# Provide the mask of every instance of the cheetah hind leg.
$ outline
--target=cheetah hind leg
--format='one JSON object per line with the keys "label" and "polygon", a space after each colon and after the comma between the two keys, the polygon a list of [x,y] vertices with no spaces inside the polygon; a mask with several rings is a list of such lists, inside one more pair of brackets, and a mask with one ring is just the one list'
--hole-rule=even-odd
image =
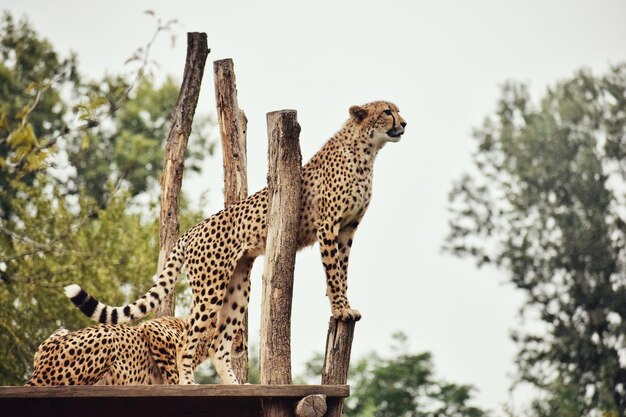
{"label": "cheetah hind leg", "polygon": [[[179,372],[180,384],[194,384],[193,372],[195,367],[194,360],[198,346],[203,338],[208,338],[210,334],[209,327],[212,321],[217,317],[219,310],[225,303],[227,288],[234,273],[238,257],[233,257],[233,259],[222,266],[216,266],[211,274],[220,278],[217,282],[209,283],[205,276],[195,276],[193,272],[189,271],[189,281],[192,288],[194,301],[190,319],[185,325],[184,331],[180,341],[177,353],[177,361]],[[216,359],[216,352],[213,347],[214,341],[209,345],[209,355],[223,384],[238,384],[230,363],[224,363]],[[216,258],[216,254],[211,254],[210,259]]]}

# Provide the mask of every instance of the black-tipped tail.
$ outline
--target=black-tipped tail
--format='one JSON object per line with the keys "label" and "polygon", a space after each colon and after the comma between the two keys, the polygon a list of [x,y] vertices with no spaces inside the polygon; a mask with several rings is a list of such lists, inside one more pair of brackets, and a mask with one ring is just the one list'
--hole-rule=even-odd
{"label": "black-tipped tail", "polygon": [[118,320],[117,310],[112,312],[116,314],[108,314],[109,307],[101,303],[96,299],[91,296],[79,286],[75,284],[72,284],[65,287],[64,290],[65,294],[78,309],[84,314],[92,319],[101,323],[116,324]]}

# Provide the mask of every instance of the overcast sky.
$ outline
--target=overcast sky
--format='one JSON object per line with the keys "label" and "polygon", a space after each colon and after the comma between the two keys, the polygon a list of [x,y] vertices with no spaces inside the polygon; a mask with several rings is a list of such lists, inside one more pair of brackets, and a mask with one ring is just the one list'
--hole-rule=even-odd
{"label": "overcast sky", "polygon": [[[152,35],[155,21],[141,12],[149,8],[164,19],[177,19],[179,39],[173,49],[166,36],[158,40],[152,55],[164,72],[182,79],[187,31],[207,32],[211,50],[198,111],[215,113],[211,60],[234,58],[240,105],[248,115],[249,181],[251,193],[264,186],[267,167],[265,113],[282,108],[298,109],[303,159],[307,160],[346,121],[349,106],[381,99],[396,102],[409,125],[400,143],[388,145],[380,152],[375,169],[373,199],[356,237],[350,261],[349,299],[364,314],[357,326],[353,349],[354,360],[370,351],[388,353],[392,332],[401,331],[408,334],[412,351],[433,351],[437,375],[453,382],[474,384],[478,389],[476,405],[496,410],[511,399],[508,389],[514,372],[515,347],[509,339],[510,330],[520,325],[517,314],[524,297],[507,283],[506,271],[476,268],[471,260],[460,260],[440,252],[447,229],[447,195],[454,181],[470,168],[471,132],[495,107],[500,85],[509,78],[530,83],[534,100],[550,85],[584,66],[600,73],[626,58],[626,1],[499,1],[307,1],[167,1],[111,0],[104,2],[54,0],[0,0],[1,8],[29,18],[34,27],[62,53],[77,52],[82,73],[95,77],[122,71],[125,60]],[[302,251],[297,258],[293,315],[293,359],[296,373],[313,352],[323,351],[330,308],[325,296],[324,274],[316,247]],[[192,198],[209,189],[209,204],[202,208],[207,216],[223,206],[221,154],[207,160],[204,177],[187,177],[184,188]],[[251,340],[258,340],[262,258],[255,265],[251,306]],[[514,398],[517,405],[528,399],[523,391]]]}

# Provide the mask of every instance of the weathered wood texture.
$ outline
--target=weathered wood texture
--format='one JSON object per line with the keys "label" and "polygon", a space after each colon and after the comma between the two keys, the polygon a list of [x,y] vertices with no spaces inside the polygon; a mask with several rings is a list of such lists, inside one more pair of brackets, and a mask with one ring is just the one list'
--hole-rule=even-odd
{"label": "weathered wood texture", "polygon": [[309,395],[322,394],[331,397],[347,397],[349,393],[349,386],[345,385],[262,385],[258,384],[238,385],[232,385],[210,384],[211,385],[152,385],[100,386],[61,386],[39,387],[17,386],[0,386],[0,399],[13,398],[32,398],[107,397],[111,398],[132,397],[257,397],[261,398],[280,397],[295,397],[302,398]]}
{"label": "weathered wood texture", "polygon": [[[269,147],[268,156],[268,181],[269,203],[267,219],[268,228],[263,278],[260,361],[261,384],[291,384],[291,316],[293,276],[297,246],[301,183],[301,156],[299,144],[300,127],[297,122],[296,113],[293,109],[267,113]],[[279,400],[267,400],[262,403],[265,417],[293,416],[294,408]]]}
{"label": "weathered wood texture", "polygon": [[[167,139],[161,184],[160,241],[160,248],[157,272],[161,272],[165,264],[167,256],[173,247],[179,236],[179,206],[180,194],[184,165],[184,156],[196,108],[207,57],[209,52],[206,33],[187,33],[187,54],[182,83],[177,101],[171,117],[171,128]],[[174,315],[175,299],[175,293],[171,292],[154,311],[157,317]]]}
{"label": "weathered wood texture", "polygon": [[[346,384],[348,375],[352,343],[354,334],[355,321],[345,321],[337,320],[331,317],[329,323],[324,361],[322,375],[322,384],[326,385]],[[327,417],[340,417],[343,412],[343,399],[337,398],[330,398],[328,401],[328,408]]]}
{"label": "weathered wood texture", "polygon": [[[224,174],[224,197],[225,207],[246,198],[248,194],[247,177],[247,151],[246,142],[247,120],[244,112],[238,106],[236,83],[236,78],[232,59],[214,60],[214,78],[218,123],[220,127]],[[247,311],[243,319],[243,330],[242,337],[247,349],[239,356],[234,356],[232,365],[238,380],[242,383],[248,382],[248,352],[247,348],[248,332],[248,316]],[[247,279],[250,279],[249,273]]]}
{"label": "weathered wood texture", "polygon": [[262,400],[268,398],[278,398],[294,407],[298,401],[304,397],[314,395],[324,395],[329,398],[349,396],[349,386],[304,386],[300,385],[278,386],[244,385],[234,386],[212,385],[181,386],[173,385],[162,385],[160,386],[69,386],[47,387],[0,387],[0,414],[13,417],[30,417],[34,416],[65,417],[83,416],[98,417],[130,417],[145,416],[158,417],[162,416],[173,417],[181,416],[192,417],[258,417],[262,415]]}
{"label": "weathered wood texture", "polygon": [[327,410],[326,395],[320,394],[316,394],[307,396],[298,402],[295,409],[295,417],[323,417]]}
{"label": "weathered wood texture", "polygon": [[225,207],[248,197],[247,175],[246,133],[247,121],[244,113],[238,106],[236,83],[233,61],[229,59],[214,61],[214,79],[218,121],[220,128],[223,158],[225,189],[224,187]]}

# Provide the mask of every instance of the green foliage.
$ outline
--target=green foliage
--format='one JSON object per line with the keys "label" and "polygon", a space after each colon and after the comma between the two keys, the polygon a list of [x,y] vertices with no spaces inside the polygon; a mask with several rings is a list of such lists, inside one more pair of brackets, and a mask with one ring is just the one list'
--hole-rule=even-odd
{"label": "green foliage", "polygon": [[[163,147],[169,128],[169,113],[173,108],[178,91],[175,81],[168,79],[160,86],[143,76],[129,83],[121,77],[108,77],[99,82],[84,83],[75,68],[76,58],[60,60],[49,43],[37,35],[24,20],[17,24],[6,13],[0,22],[0,143],[0,385],[23,384],[29,375],[36,346],[60,326],[75,329],[91,324],[63,295],[62,287],[75,281],[107,303],[121,305],[144,293],[152,283],[158,256],[158,223],[156,209],[133,205],[133,197],[158,184],[163,156]],[[199,170],[198,162],[207,155],[206,136],[209,120],[200,116],[191,143],[187,166]],[[185,208],[185,197],[181,196],[181,230],[185,230],[203,217]]]}
{"label": "green foliage", "polygon": [[4,13],[0,20],[0,102],[0,219],[7,219],[12,212],[11,197],[16,193],[20,183],[32,184],[36,172],[44,167],[43,161],[53,152],[57,137],[66,127],[61,117],[67,109],[60,96],[60,91],[65,87],[74,85],[76,79],[74,70],[75,58],[60,59],[47,41],[36,34],[25,20],[16,23],[9,13]]}
{"label": "green foliage", "polygon": [[606,75],[597,77],[584,70],[548,90],[538,107],[532,104],[526,86],[515,83],[505,83],[496,114],[486,119],[482,127],[474,131],[478,149],[474,156],[475,172],[456,183],[450,195],[451,207],[450,231],[445,248],[456,255],[474,257],[479,265],[492,264],[508,270],[511,282],[527,294],[526,312],[539,316],[546,333],[516,332],[513,338],[521,344],[517,360],[522,379],[548,390],[557,397],[581,399],[578,403],[565,401],[577,410],[573,415],[588,415],[593,412],[622,413],[626,410],[626,364],[619,358],[626,354],[626,282],[625,274],[626,244],[625,202],[626,150],[626,63],[611,69]]}
{"label": "green foliage", "polygon": [[[68,302],[62,291],[64,284],[77,283],[112,305],[123,305],[144,293],[151,284],[151,277],[155,273],[158,254],[158,221],[154,214],[128,214],[127,209],[129,193],[120,191],[108,195],[106,210],[100,210],[98,203],[88,196],[80,195],[77,204],[59,198],[58,190],[46,182],[45,176],[39,175],[33,187],[23,186],[19,193],[21,204],[15,204],[24,225],[12,229],[0,228],[0,235],[9,239],[0,239],[0,251],[7,268],[2,274],[0,284],[0,358],[0,385],[22,384],[30,372],[34,350],[50,334],[60,326],[75,329],[93,324]],[[183,211],[183,228],[200,220],[200,214]],[[74,214],[78,206],[84,214]]]}
{"label": "green foliage", "polygon": [[[583,416],[586,408],[584,403],[584,399],[579,396],[579,387],[572,384],[565,384],[562,380],[558,380],[546,388],[547,394],[545,398],[537,399],[532,402],[530,409],[532,417],[558,417]],[[610,417],[610,413],[605,413],[605,417]],[[613,417],[617,417],[616,413]]]}
{"label": "green foliage", "polygon": [[[82,131],[75,135],[68,135],[68,144],[67,149],[69,160],[77,171],[70,192],[76,192],[83,190],[103,203],[102,199],[107,181],[122,181],[134,196],[155,185],[154,180],[161,173],[164,153],[164,146],[170,127],[170,113],[175,106],[178,93],[178,84],[171,78],[167,78],[162,85],[156,86],[150,79],[142,78],[123,101],[119,100],[120,94],[124,94],[130,86],[124,79],[117,77],[108,77],[98,84],[93,83],[87,87],[86,101],[73,109],[85,120],[93,120],[96,125],[87,131]],[[186,170],[199,171],[199,164],[212,150],[207,143],[210,120],[200,115],[196,118],[187,149]],[[103,118],[108,123],[99,123]]]}
{"label": "green foliage", "polygon": [[[351,396],[346,400],[344,414],[350,417],[487,417],[487,413],[479,408],[470,405],[473,388],[469,385],[459,385],[435,379],[431,353],[408,353],[406,335],[399,333],[394,335],[395,343],[393,349],[395,356],[386,358],[373,354],[359,360],[351,366],[348,381],[351,386]],[[306,374],[310,378],[319,378],[322,370],[323,355],[316,355],[307,364]]]}
{"label": "green foliage", "polygon": [[[54,167],[63,172],[60,191],[65,194],[76,194],[85,192],[103,205],[108,182],[123,183],[133,196],[154,187],[162,168],[164,144],[169,131],[170,113],[174,107],[178,92],[178,84],[169,77],[160,85],[155,85],[148,74],[147,67],[150,44],[137,50],[129,62],[141,61],[137,76],[131,80],[121,76],[112,75],[100,80],[85,81],[76,70],[76,56],[61,60],[46,39],[40,38],[25,19],[16,24],[10,14],[5,14],[0,22],[0,55],[5,59],[0,64],[0,165],[0,218],[8,219],[11,213],[10,201],[16,190],[16,182],[30,183],[36,173]],[[197,115],[187,149],[187,170],[199,171],[199,163],[214,149],[207,143],[211,121],[207,116]],[[162,24],[159,19],[156,34],[168,29],[172,22]],[[59,165],[59,159],[70,162]]]}
{"label": "green foliage", "polygon": [[[74,213],[74,205],[59,199],[55,189],[52,196],[45,190],[46,180],[42,175],[35,182],[36,186],[20,189],[21,205],[15,204],[24,227],[16,227],[12,230],[1,230],[9,239],[0,239],[1,253],[8,255],[4,260],[7,266],[0,288],[0,322],[5,331],[0,332],[0,358],[0,385],[10,385],[23,383],[31,365],[34,348],[60,325],[72,329],[92,324],[67,302],[61,288],[71,282],[78,282],[109,302],[119,304],[129,300],[130,296],[145,290],[146,280],[156,268],[158,226],[154,221],[143,225],[139,215],[128,215],[124,213],[127,195],[119,193],[109,201],[109,208],[94,219],[89,215],[77,217]],[[90,207],[93,214],[96,206],[90,198],[82,196],[78,200],[81,207]]]}

